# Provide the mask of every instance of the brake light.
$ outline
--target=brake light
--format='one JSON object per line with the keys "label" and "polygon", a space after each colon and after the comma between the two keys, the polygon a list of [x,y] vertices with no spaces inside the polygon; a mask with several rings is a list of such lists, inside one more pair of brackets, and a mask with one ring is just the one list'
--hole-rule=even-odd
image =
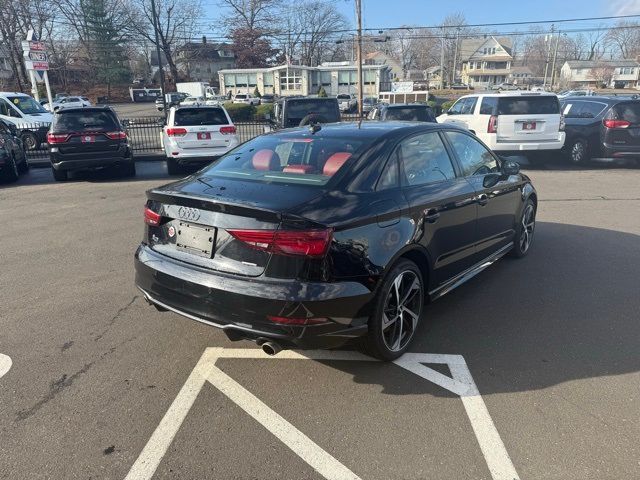
{"label": "brake light", "polygon": [[50,144],[58,144],[66,142],[70,135],[68,134],[60,134],[48,133],[47,136],[47,143]]}
{"label": "brake light", "polygon": [[253,248],[273,253],[287,255],[298,256],[321,257],[326,253],[332,237],[332,231],[328,229],[326,230],[310,230],[306,231],[284,230],[229,230],[228,233],[238,240],[243,242]]}
{"label": "brake light", "polygon": [[145,206],[144,213],[144,220],[147,225],[156,226],[160,224],[161,219],[161,215],[155,212],[149,208],[150,207]]}
{"label": "brake light", "polygon": [[178,128],[168,127],[170,128],[166,128],[166,132],[169,137],[178,137],[183,136],[187,134],[187,130],[184,128]]}
{"label": "brake light", "polygon": [[565,127],[566,123],[565,124],[565,119],[564,115],[561,114],[560,118],[559,131],[561,132],[565,131]]}
{"label": "brake light", "polygon": [[492,115],[489,119],[488,125],[487,128],[487,133],[497,133],[497,126],[498,116],[494,115]]}
{"label": "brake light", "polygon": [[104,134],[110,139],[113,140],[123,140],[127,138],[127,134],[123,131],[118,131],[114,132],[108,132]]}
{"label": "brake light", "polygon": [[632,124],[628,121],[624,120],[609,119],[605,119],[604,118],[603,123],[606,128],[614,129],[619,128],[627,128]]}
{"label": "brake light", "polygon": [[235,134],[236,132],[236,127],[234,126],[222,126],[224,127],[220,127],[219,132],[222,134]]}
{"label": "brake light", "polygon": [[327,318],[295,318],[275,316],[267,315],[267,319],[272,322],[284,325],[290,325],[303,326],[323,324],[329,321]]}

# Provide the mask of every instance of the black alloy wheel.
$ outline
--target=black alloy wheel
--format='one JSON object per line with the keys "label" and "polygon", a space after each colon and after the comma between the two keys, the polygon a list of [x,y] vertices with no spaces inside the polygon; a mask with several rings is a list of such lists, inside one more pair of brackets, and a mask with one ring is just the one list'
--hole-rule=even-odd
{"label": "black alloy wheel", "polygon": [[523,208],[522,214],[516,229],[515,244],[511,252],[513,257],[520,258],[526,256],[529,251],[534,238],[536,214],[536,210],[532,200],[528,199]]}

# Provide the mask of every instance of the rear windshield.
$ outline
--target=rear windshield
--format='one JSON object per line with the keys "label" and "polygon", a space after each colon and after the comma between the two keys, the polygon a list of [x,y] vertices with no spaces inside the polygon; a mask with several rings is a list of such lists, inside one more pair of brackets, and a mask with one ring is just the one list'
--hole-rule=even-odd
{"label": "rear windshield", "polygon": [[630,102],[626,103],[622,103],[618,104],[613,107],[612,111],[616,119],[625,120],[633,124],[640,124],[640,102]]}
{"label": "rear windshield", "polygon": [[338,114],[336,110],[336,103],[325,101],[320,101],[300,100],[302,101],[289,100],[286,105],[286,114],[288,118],[302,119],[310,114],[318,114],[325,117],[328,121],[337,120],[336,117]]}
{"label": "rear windshield", "polygon": [[417,106],[413,107],[402,107],[388,108],[385,119],[387,120],[408,121],[435,122],[435,119],[430,109],[425,106]]}
{"label": "rear windshield", "polygon": [[499,98],[498,105],[498,115],[517,115],[548,114],[560,114],[559,102],[556,96],[546,96],[524,96]]}
{"label": "rear windshield", "polygon": [[344,138],[323,138],[320,134],[283,134],[258,137],[240,146],[201,172],[203,175],[252,181],[263,183],[294,184],[302,184],[312,186],[324,186],[336,172],[353,156],[357,156],[366,146],[362,139]]}
{"label": "rear windshield", "polygon": [[213,125],[223,125],[229,123],[225,114],[221,108],[182,108],[175,111],[174,126]]}
{"label": "rear windshield", "polygon": [[72,111],[70,112],[57,114],[54,123],[53,130],[57,132],[72,132],[95,131],[110,131],[119,130],[119,126],[113,114],[106,111]]}
{"label": "rear windshield", "polygon": [[245,99],[247,96],[243,94],[237,94],[235,98],[238,99]]}
{"label": "rear windshield", "polygon": [[339,94],[338,96],[337,94],[337,99],[351,99],[350,95],[346,94]]}

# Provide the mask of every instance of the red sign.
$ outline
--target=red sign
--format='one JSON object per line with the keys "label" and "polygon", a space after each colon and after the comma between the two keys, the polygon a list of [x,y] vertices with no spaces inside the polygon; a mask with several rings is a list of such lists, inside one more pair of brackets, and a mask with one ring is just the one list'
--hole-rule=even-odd
{"label": "red sign", "polygon": [[45,51],[46,47],[44,42],[34,41],[29,41],[29,49],[32,51]]}
{"label": "red sign", "polygon": [[27,70],[49,70],[49,64],[50,63],[46,62],[27,61],[25,62]]}

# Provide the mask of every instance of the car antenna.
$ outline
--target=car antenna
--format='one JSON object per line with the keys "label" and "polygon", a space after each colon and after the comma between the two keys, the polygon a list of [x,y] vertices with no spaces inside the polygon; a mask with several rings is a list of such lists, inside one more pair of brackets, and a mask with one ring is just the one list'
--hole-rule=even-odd
{"label": "car antenna", "polygon": [[314,124],[310,124],[309,129],[311,133],[311,134],[315,134],[316,132],[320,131],[322,127],[321,126],[319,123],[312,123]]}

